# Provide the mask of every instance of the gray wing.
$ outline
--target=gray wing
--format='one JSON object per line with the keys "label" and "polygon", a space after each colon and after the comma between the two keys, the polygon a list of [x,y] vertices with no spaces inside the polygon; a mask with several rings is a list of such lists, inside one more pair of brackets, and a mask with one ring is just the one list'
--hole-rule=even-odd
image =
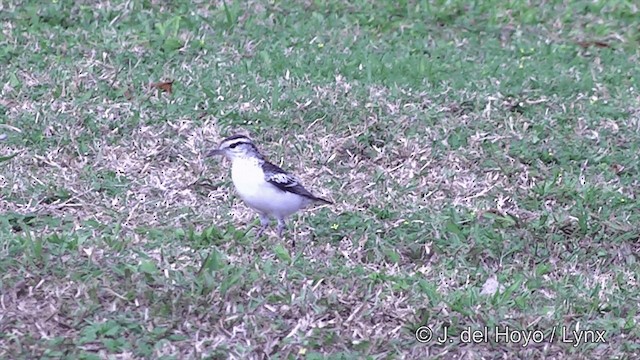
{"label": "gray wing", "polygon": [[279,167],[267,161],[265,161],[262,165],[266,181],[283,191],[300,195],[308,198],[314,200],[326,201],[326,200],[318,198],[312,194],[302,186],[296,177],[288,173]]}

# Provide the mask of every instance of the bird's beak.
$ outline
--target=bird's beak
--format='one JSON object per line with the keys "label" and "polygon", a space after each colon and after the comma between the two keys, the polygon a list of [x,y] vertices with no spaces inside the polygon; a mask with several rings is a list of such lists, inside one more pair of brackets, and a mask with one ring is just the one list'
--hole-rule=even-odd
{"label": "bird's beak", "polygon": [[223,155],[224,153],[224,152],[218,149],[213,149],[207,153],[207,157],[211,157],[219,155]]}

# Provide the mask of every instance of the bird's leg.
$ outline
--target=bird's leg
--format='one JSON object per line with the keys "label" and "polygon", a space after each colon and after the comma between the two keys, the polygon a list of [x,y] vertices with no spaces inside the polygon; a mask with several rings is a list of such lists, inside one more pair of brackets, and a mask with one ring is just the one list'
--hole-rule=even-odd
{"label": "bird's leg", "polygon": [[257,231],[256,236],[258,238],[260,238],[263,233],[269,225],[269,217],[265,214],[261,213],[259,214],[261,226],[259,230]]}
{"label": "bird's leg", "polygon": [[283,232],[286,227],[286,224],[284,218],[279,218],[277,219],[278,223],[278,228],[277,226],[278,236],[281,240],[282,238]]}

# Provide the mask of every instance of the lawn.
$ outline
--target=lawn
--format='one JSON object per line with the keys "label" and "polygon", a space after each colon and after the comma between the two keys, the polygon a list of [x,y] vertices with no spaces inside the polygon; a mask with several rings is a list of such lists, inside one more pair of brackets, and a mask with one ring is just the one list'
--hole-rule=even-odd
{"label": "lawn", "polygon": [[[288,1],[114,1],[29,0],[0,2],[0,358],[128,359],[132,358],[287,359],[627,359],[640,358],[640,19],[640,8],[633,0],[496,1],[429,0],[425,1],[322,0]],[[334,202],[332,206],[313,207],[291,218],[285,239],[278,239],[273,228],[256,240],[257,216],[234,194],[227,161],[204,157],[224,137],[237,133],[249,134],[271,161],[297,174],[309,190]]]}

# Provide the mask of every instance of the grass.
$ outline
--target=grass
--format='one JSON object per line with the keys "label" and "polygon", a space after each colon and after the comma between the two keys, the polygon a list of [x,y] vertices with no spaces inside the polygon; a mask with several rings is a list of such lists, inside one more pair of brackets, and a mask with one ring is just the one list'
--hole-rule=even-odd
{"label": "grass", "polygon": [[[640,218],[639,180],[640,109],[640,27],[638,6],[632,1],[469,2],[465,1],[203,1],[77,2],[62,0],[43,3],[28,0],[1,5],[0,64],[0,357],[25,358],[425,358],[621,359],[638,357]],[[206,160],[203,154],[223,137],[239,131],[251,134],[271,160],[298,174],[310,190],[336,203],[301,213],[291,220],[287,239],[254,239],[255,216],[232,192],[226,163]],[[508,328],[543,337],[544,341],[495,340],[495,327]],[[449,336],[445,343],[416,341],[425,326],[441,337],[446,326]],[[470,333],[487,327],[489,335],[470,343]],[[173,80],[170,93],[148,85]]]}

